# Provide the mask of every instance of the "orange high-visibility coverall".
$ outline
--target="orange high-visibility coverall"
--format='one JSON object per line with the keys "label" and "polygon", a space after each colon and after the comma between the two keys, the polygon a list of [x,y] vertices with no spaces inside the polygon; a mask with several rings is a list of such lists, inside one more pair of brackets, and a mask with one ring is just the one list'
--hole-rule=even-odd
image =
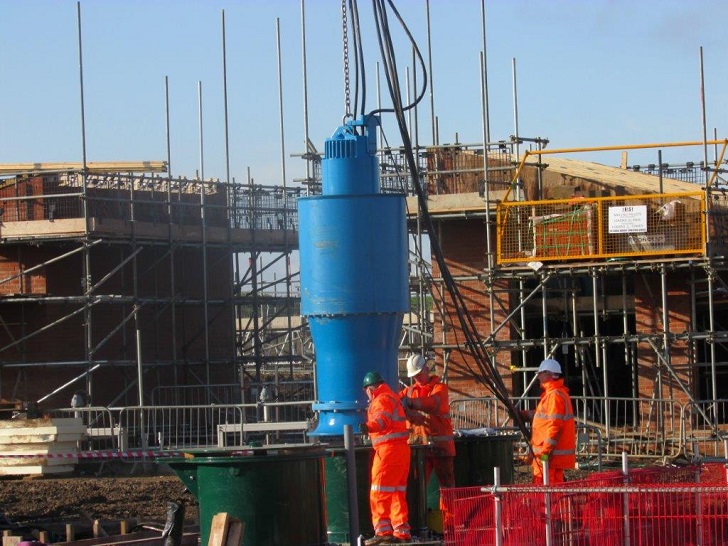
{"label": "orange high-visibility coverall", "polygon": [[549,470],[549,483],[558,483],[564,481],[564,469],[570,469],[575,467],[575,444],[576,438],[574,412],[568,389],[564,384],[563,377],[549,381],[542,385],[541,397],[533,416],[531,444],[534,452],[534,459],[532,463],[533,475],[533,483],[543,483],[543,470],[540,456],[545,454],[549,456],[548,462]]}
{"label": "orange high-visibility coverall", "polygon": [[[455,448],[453,430],[450,413],[449,396],[449,388],[436,376],[431,376],[426,384],[422,385],[416,382],[412,385],[400,391],[400,397],[406,396],[412,400],[412,409],[406,411],[411,428],[410,442],[425,445],[432,445],[432,450],[426,450],[424,455],[425,469],[425,484],[429,483],[433,469],[441,487],[455,487],[454,466]],[[452,522],[452,512],[441,494],[439,504],[443,519],[443,525],[446,529]]]}
{"label": "orange high-visibility coverall", "polygon": [[410,449],[407,442],[409,434],[404,409],[397,395],[385,382],[376,387],[367,409],[367,427],[374,451],[371,474],[370,507],[375,535],[393,535],[400,539],[411,539],[411,533],[408,521],[408,507],[406,497],[407,482],[410,464]]}

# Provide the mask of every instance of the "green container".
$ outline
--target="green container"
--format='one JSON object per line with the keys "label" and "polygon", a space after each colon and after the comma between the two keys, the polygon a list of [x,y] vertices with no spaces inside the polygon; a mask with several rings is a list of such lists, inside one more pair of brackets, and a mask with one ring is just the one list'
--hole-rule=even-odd
{"label": "green container", "polygon": [[220,454],[214,456],[198,455],[191,459],[174,458],[166,461],[199,502],[201,545],[207,545],[213,516],[224,511],[245,523],[243,546],[265,546],[282,545],[318,546],[326,543],[325,510],[323,472],[324,451],[320,449],[303,448],[280,450],[251,450],[249,455],[224,456]]}
{"label": "green container", "polygon": [[[346,452],[344,448],[334,448],[327,450],[325,461],[326,505],[327,513],[327,535],[330,543],[354,543],[356,539],[352,540],[349,534],[349,528],[350,514],[348,500],[348,475],[346,465]],[[373,535],[369,500],[370,484],[370,469],[373,452],[371,446],[355,447],[356,480],[357,484],[357,500],[360,534],[367,536]]]}
{"label": "green container", "polygon": [[455,469],[455,485],[458,487],[480,485],[493,485],[494,468],[499,467],[501,483],[506,484],[512,483],[514,470],[513,457],[513,445],[516,437],[500,435],[488,435],[474,436],[462,436],[455,439],[456,454],[454,463]]}
{"label": "green container", "polygon": [[426,488],[426,499],[427,497],[426,506],[427,512],[434,510],[439,510],[439,483],[435,474],[433,470]]}

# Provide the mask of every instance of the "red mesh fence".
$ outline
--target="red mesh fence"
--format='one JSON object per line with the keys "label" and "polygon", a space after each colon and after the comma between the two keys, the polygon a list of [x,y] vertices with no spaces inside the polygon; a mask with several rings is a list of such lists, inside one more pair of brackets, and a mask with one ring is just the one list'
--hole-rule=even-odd
{"label": "red mesh fence", "polygon": [[[728,545],[728,487],[724,465],[692,465],[683,467],[650,467],[630,470],[626,477],[619,470],[596,473],[583,480],[573,481],[548,487],[529,485],[508,486],[507,491],[494,495],[485,487],[476,486],[444,489],[440,492],[453,509],[453,524],[444,530],[446,545],[481,546],[494,545],[499,533],[502,546],[546,545],[549,532],[554,546],[621,546],[628,543],[632,546],[682,545]],[[496,525],[496,509],[500,507],[500,519]]]}
{"label": "red mesh fence", "polygon": [[725,464],[713,463],[710,463],[701,465],[700,474],[700,483],[723,484],[728,484],[728,476]]}

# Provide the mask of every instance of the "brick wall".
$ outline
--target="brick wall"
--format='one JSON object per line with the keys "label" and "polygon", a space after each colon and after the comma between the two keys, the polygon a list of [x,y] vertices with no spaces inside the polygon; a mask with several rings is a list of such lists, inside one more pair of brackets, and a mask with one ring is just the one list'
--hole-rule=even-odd
{"label": "brick wall", "polygon": [[[643,274],[635,278],[635,314],[637,334],[648,334],[661,333],[663,329],[663,307],[661,299],[661,277],[657,274]],[[673,397],[682,404],[688,399],[678,382],[666,368],[662,367],[662,393],[658,393],[656,383],[658,358],[651,346],[646,343],[639,343],[637,351],[638,367],[638,385],[639,395],[643,397],[655,396],[665,398]],[[668,330],[673,333],[681,333],[690,329],[690,309],[691,303],[688,285],[682,275],[673,274],[668,277]],[[672,341],[669,350],[671,365],[682,384],[691,392],[695,392],[694,371],[690,368],[691,360],[688,344],[683,341]]]}
{"label": "brick wall", "polygon": [[[166,246],[148,246],[137,255],[138,295],[142,304],[139,314],[142,357],[145,364],[172,361],[175,346],[178,361],[202,362],[205,358],[203,298],[203,266],[201,249],[188,247],[176,250],[174,260],[174,290],[170,273],[172,264]],[[6,328],[0,329],[0,347],[6,348],[0,357],[4,363],[33,363],[78,362],[86,360],[85,313],[72,314],[83,307],[83,302],[72,299],[83,294],[83,255],[78,253],[40,269],[35,280],[29,283],[22,277],[29,294],[47,296],[55,301],[14,302],[12,296],[3,299],[0,309]],[[136,325],[133,318],[117,329],[133,312],[133,301],[121,302],[134,296],[133,265],[131,260],[95,290],[95,294],[108,296],[91,308],[92,346],[100,346],[92,358],[97,361],[120,362],[136,360]],[[214,302],[208,305],[210,360],[233,360],[234,353],[232,336],[233,314],[230,298],[232,258],[227,250],[210,248],[208,252],[208,298]],[[24,399],[37,399],[82,372],[84,367],[68,367],[6,368],[2,369],[0,398],[16,397],[24,390]],[[37,246],[0,246],[0,275],[18,271],[18,261],[13,262],[13,256],[21,256],[24,264],[37,264],[68,251],[75,246],[61,244]],[[97,283],[121,263],[132,249],[124,245],[99,245],[91,250],[92,283]],[[94,374],[100,385],[108,385],[109,396],[120,391],[136,375],[136,368],[113,367]],[[233,366],[225,370],[215,370],[218,380],[235,381]],[[6,283],[2,293],[7,296],[22,287],[18,283]],[[165,380],[165,372],[157,371],[147,380],[151,384]],[[174,312],[176,336],[173,332],[173,309],[169,303],[174,291],[178,300]],[[41,332],[21,343],[12,344],[32,332]]]}
{"label": "brick wall", "polygon": [[[442,222],[439,231],[443,256],[453,276],[475,277],[481,275],[486,267],[486,236],[485,225],[481,222],[469,220]],[[493,393],[477,379],[482,376],[472,357],[458,350],[452,350],[448,356],[448,378],[452,398],[468,396],[489,396]],[[484,281],[479,278],[471,280],[462,280],[458,282],[459,289],[482,340],[490,335],[490,298]],[[433,293],[435,301],[435,309],[444,309],[447,319],[444,326],[440,315],[436,314],[434,329],[435,344],[442,343],[464,346],[465,339],[449,296],[445,295],[445,301],[440,300],[441,289]],[[509,389],[513,386],[510,369],[510,352],[501,352],[494,357],[498,370]],[[505,320],[507,306],[507,299],[504,306],[495,305],[494,313],[496,326]],[[503,295],[502,290],[508,286],[508,281],[499,281],[493,288],[497,299]],[[508,339],[510,335],[508,328],[503,328],[497,334],[496,339]],[[442,374],[443,352],[437,350],[438,372]],[[435,261],[433,267],[433,277],[440,277],[440,271]]]}

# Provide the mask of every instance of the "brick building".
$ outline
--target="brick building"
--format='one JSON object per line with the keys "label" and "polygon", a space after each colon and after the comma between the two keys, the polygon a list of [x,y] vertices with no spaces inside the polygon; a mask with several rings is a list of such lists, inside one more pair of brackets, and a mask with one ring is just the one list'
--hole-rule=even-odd
{"label": "brick building", "polygon": [[[501,152],[488,154],[489,181],[486,192],[483,149],[450,147],[428,150],[426,176],[429,212],[434,222],[443,258],[458,286],[482,341],[513,396],[538,396],[537,386],[532,389],[535,369],[547,353],[562,362],[572,394],[583,397],[638,398],[663,400],[676,407],[697,401],[728,397],[728,354],[721,341],[728,336],[726,325],[720,319],[728,309],[726,285],[725,190],[714,187],[704,209],[705,185],[659,176],[657,170],[608,166],[552,156],[528,159],[514,181],[516,162]],[[433,344],[440,372],[447,375],[454,398],[492,395],[464,344],[465,337],[446,292],[438,263],[432,260]],[[634,210],[643,214],[639,225],[623,230],[617,229],[617,214]],[[416,218],[416,198],[409,198],[410,218]],[[621,424],[631,416],[622,414],[612,423]]]}

